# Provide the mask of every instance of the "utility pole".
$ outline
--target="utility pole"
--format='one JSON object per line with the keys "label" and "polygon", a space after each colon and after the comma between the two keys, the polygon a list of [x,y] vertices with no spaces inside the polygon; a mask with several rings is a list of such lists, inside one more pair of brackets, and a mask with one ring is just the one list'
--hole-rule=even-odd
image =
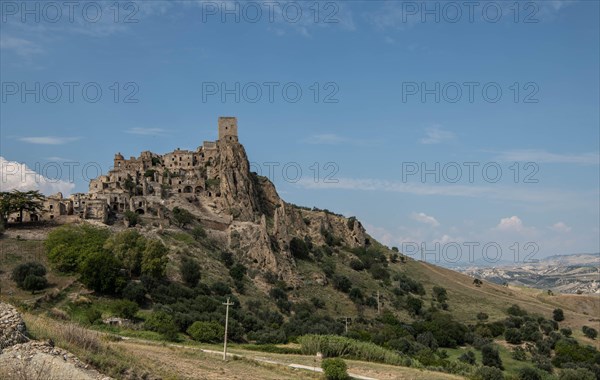
{"label": "utility pole", "polygon": [[348,331],[348,321],[352,318],[347,316],[342,318],[346,319],[345,320],[345,332],[347,335]]}
{"label": "utility pole", "polygon": [[229,306],[231,306],[235,304],[231,302],[230,303],[230,298],[228,296],[227,300],[228,301],[222,304],[226,306],[226,317],[225,324],[224,343],[223,356],[223,360],[226,361],[227,359],[226,354],[227,356],[227,342],[228,326],[228,322]]}
{"label": "utility pole", "polygon": [[378,289],[377,294],[377,313],[379,316],[380,312],[380,293]]}

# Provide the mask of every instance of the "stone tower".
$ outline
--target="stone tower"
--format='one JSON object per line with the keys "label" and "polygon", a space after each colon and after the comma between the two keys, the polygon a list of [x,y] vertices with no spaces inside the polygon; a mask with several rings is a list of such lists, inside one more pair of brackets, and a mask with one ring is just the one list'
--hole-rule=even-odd
{"label": "stone tower", "polygon": [[218,124],[218,139],[224,141],[233,141],[237,142],[238,138],[237,119],[234,117],[219,117]]}

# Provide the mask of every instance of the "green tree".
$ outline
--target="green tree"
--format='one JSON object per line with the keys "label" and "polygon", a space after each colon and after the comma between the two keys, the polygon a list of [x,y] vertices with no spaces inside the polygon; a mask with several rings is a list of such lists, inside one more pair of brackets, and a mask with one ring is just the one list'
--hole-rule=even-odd
{"label": "green tree", "polygon": [[25,290],[29,290],[33,295],[37,290],[41,290],[47,287],[48,283],[46,278],[42,276],[32,275],[34,274],[29,274],[24,280],[22,288]]}
{"label": "green tree", "polygon": [[588,326],[583,326],[582,329],[582,331],[586,337],[590,339],[594,339],[596,338],[598,334],[597,330]]}
{"label": "green tree", "polygon": [[104,249],[112,253],[122,264],[129,273],[130,276],[134,275],[138,276],[141,272],[141,264],[144,250],[146,249],[147,239],[140,235],[138,231],[134,230],[125,230],[114,235],[109,238],[104,245]]}
{"label": "green tree", "polygon": [[504,378],[503,372],[499,369],[494,367],[484,366],[477,369],[473,378],[475,380],[503,380]]}
{"label": "green tree", "polygon": [[85,224],[81,225],[68,225],[52,230],[44,243],[48,254],[48,258],[53,267],[62,272],[76,272],[83,261],[91,254],[103,251],[103,247],[110,234],[109,230]]}
{"label": "green tree", "polygon": [[188,211],[184,209],[177,207],[176,206],[173,210],[173,217],[176,224],[181,228],[185,228],[185,226],[191,223],[195,220],[194,216]]}
{"label": "green tree", "polygon": [[334,275],[332,279],[333,284],[334,288],[345,293],[349,292],[352,286],[352,284],[351,280],[347,277],[343,275]]}
{"label": "green tree", "polygon": [[[46,274],[46,269],[41,263],[37,262],[26,262],[15,267],[12,272],[12,278],[13,280],[19,288],[24,288],[25,279],[29,276],[44,277]],[[32,290],[30,289],[24,289],[27,290]]]}
{"label": "green tree", "polygon": [[340,358],[328,358],[323,360],[321,365],[326,379],[329,380],[345,380],[350,378],[347,372],[347,366],[345,362]]}
{"label": "green tree", "polygon": [[489,317],[487,313],[483,312],[479,312],[476,317],[477,317],[478,321],[483,321],[481,322],[488,320]]}
{"label": "green tree", "polygon": [[536,369],[531,367],[523,367],[518,371],[519,380],[541,380],[544,378],[543,377],[539,370]]}
{"label": "green tree", "polygon": [[482,365],[490,367],[495,367],[503,371],[503,366],[502,361],[499,355],[498,349],[494,346],[490,345],[486,345],[481,348],[482,356]]}
{"label": "green tree", "polygon": [[122,296],[126,299],[136,302],[138,305],[142,305],[145,303],[146,295],[146,289],[142,283],[130,281],[125,287],[122,292]]}
{"label": "green tree", "polygon": [[128,222],[130,227],[132,227],[138,224],[140,219],[139,215],[135,212],[130,210],[128,210],[124,212],[124,217]]}
{"label": "green tree", "polygon": [[471,365],[475,365],[476,363],[476,357],[473,351],[469,350],[469,351],[462,353],[458,358],[458,360],[466,363]]}
{"label": "green tree", "polygon": [[148,330],[160,333],[165,339],[172,341],[176,341],[178,336],[178,330],[177,326],[174,321],[173,317],[167,313],[163,311],[158,311],[153,313],[148,317],[144,323],[144,327]]}
{"label": "green tree", "polygon": [[242,281],[247,271],[247,268],[243,265],[239,263],[237,263],[230,268],[229,273],[232,278],[236,281]]}
{"label": "green tree", "polygon": [[509,328],[505,330],[504,337],[507,343],[514,344],[521,344],[522,342],[522,338],[520,330],[515,328]]}
{"label": "green tree", "polygon": [[560,322],[564,320],[564,313],[562,309],[558,308],[553,310],[553,319],[558,322]]}
{"label": "green tree", "polygon": [[148,275],[157,279],[164,277],[168,260],[167,256],[168,250],[166,246],[159,240],[152,239],[147,242],[142,258],[141,269],[142,274]]}
{"label": "green tree", "polygon": [[208,322],[204,321],[196,321],[187,329],[187,333],[195,340],[202,342],[217,342],[223,339],[224,333],[224,328],[218,322],[212,321]]}
{"label": "green tree", "polygon": [[447,301],[448,297],[447,296],[447,292],[445,288],[438,286],[434,286],[433,289],[433,294],[436,300],[441,303]]}
{"label": "green tree", "polygon": [[138,312],[139,308],[138,304],[132,301],[128,300],[119,300],[113,304],[112,309],[115,314],[119,317],[123,318],[132,319],[134,318],[136,313]]}
{"label": "green tree", "polygon": [[32,215],[38,215],[43,209],[43,201],[45,200],[45,196],[38,191],[24,191],[14,190],[11,192],[0,192],[0,213],[4,221],[7,221],[9,215],[18,211],[20,220],[23,221],[24,211]]}
{"label": "green tree", "polygon": [[100,293],[111,294],[118,293],[125,284],[125,279],[120,274],[121,262],[111,254],[103,251],[99,251],[88,255],[85,260],[81,265],[80,274],[80,281],[89,288]]}
{"label": "green tree", "polygon": [[192,229],[191,233],[192,237],[197,241],[201,241],[202,239],[206,238],[207,234],[205,230],[202,226],[196,226]]}
{"label": "green tree", "polygon": [[563,369],[559,376],[559,380],[596,380],[596,377],[593,372],[583,368],[578,368],[574,369]]}
{"label": "green tree", "polygon": [[201,275],[200,270],[200,266],[196,260],[192,259],[187,257],[182,260],[180,268],[181,275],[183,280],[187,285],[191,287],[195,287],[198,283],[200,279]]}

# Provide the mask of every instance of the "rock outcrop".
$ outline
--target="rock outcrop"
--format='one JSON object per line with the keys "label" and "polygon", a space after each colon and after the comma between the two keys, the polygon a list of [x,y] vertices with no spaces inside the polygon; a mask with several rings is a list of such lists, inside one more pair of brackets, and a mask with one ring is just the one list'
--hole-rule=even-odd
{"label": "rock outcrop", "polygon": [[0,379],[29,379],[60,380],[64,379],[85,380],[112,380],[92,369],[86,364],[80,361],[77,357],[65,350],[57,347],[50,341],[46,342],[31,340],[26,336],[26,326],[21,316],[13,306],[0,301]]}

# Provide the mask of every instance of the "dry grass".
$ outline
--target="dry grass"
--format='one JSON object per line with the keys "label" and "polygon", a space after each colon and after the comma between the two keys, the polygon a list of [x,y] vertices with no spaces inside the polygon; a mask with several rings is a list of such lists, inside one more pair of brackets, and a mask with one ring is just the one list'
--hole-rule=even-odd
{"label": "dry grass", "polygon": [[35,366],[31,361],[21,357],[21,358],[8,362],[4,363],[4,361],[0,367],[0,379],[11,380],[60,380],[49,373],[49,364],[45,361]]}

